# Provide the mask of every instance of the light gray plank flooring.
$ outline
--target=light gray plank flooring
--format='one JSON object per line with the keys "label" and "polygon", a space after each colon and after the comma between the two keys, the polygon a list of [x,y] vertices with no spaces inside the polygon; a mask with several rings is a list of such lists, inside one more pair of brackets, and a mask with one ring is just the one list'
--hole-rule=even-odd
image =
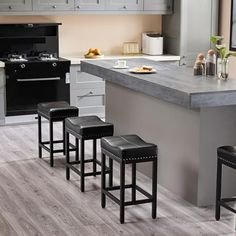
{"label": "light gray plank flooring", "polygon": [[[119,206],[108,199],[106,208],[102,209],[100,205],[100,176],[95,178],[91,177],[86,179],[86,193],[80,193],[80,186],[79,177],[72,173],[70,182],[65,180],[64,157],[59,154],[55,159],[55,168],[50,168],[48,164],[48,153],[44,153],[45,159],[37,159],[37,124],[10,126],[0,127],[0,236],[32,235],[59,236],[71,236],[124,235],[138,236],[149,235],[172,235],[176,236],[193,235],[236,235],[234,231],[234,215],[224,210],[222,212],[222,219],[219,223],[214,220],[214,208],[198,208],[180,199],[162,187],[158,185],[158,216],[156,220],[151,219],[151,208],[150,204],[127,207],[125,214],[126,225],[119,225]],[[147,190],[151,191],[151,183],[150,179],[138,173],[138,179],[139,185]],[[55,138],[60,138],[61,127],[58,123],[55,128]],[[114,177],[117,184],[119,179],[118,167],[115,163]],[[86,152],[91,158],[91,144],[89,141],[86,146]],[[43,127],[45,131],[45,138],[47,138],[48,124],[44,123]],[[130,180],[130,169],[127,167],[127,180]],[[126,198],[130,197],[128,192]]]}

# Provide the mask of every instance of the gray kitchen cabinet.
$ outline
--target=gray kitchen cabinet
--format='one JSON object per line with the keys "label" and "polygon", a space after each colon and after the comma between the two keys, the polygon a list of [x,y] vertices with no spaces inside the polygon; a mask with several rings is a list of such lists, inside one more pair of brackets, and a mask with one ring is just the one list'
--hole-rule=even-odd
{"label": "gray kitchen cabinet", "polygon": [[96,115],[102,118],[106,117],[105,116],[105,83],[103,79],[80,71],[80,65],[71,65],[70,74],[70,101],[71,105],[77,106],[79,109],[79,115],[81,116],[92,115]]}
{"label": "gray kitchen cabinet", "polygon": [[173,0],[144,0],[144,8],[143,6],[144,11],[160,12],[158,13],[162,14],[168,14],[172,13],[173,4]]}
{"label": "gray kitchen cabinet", "polygon": [[106,3],[106,10],[119,11],[143,11],[143,0],[107,0]]}
{"label": "gray kitchen cabinet", "polygon": [[74,0],[33,0],[33,10],[36,11],[48,11],[52,12],[57,11],[70,11],[74,10]]}
{"label": "gray kitchen cabinet", "polygon": [[75,0],[75,9],[79,11],[96,11],[105,10],[105,0]]}
{"label": "gray kitchen cabinet", "polygon": [[28,11],[32,11],[32,1],[30,0],[1,0],[0,3],[0,12],[11,12]]}
{"label": "gray kitchen cabinet", "polygon": [[218,18],[219,0],[210,1],[202,0],[174,0],[174,9],[172,15],[164,15],[162,19],[162,25],[164,40],[164,49],[165,53],[181,56],[180,65],[193,65],[197,55],[199,52],[206,54],[209,49],[211,48],[210,37],[218,34]]}
{"label": "gray kitchen cabinet", "polygon": [[5,77],[4,68],[0,68],[0,125],[3,125],[5,122]]}

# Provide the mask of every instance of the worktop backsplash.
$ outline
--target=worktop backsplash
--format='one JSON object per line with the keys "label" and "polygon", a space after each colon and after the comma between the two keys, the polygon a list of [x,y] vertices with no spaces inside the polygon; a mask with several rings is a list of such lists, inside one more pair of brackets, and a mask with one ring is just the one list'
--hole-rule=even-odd
{"label": "worktop backsplash", "polygon": [[78,16],[0,16],[0,23],[17,23],[15,22],[23,23],[34,22],[32,23],[41,22],[60,22],[63,24],[60,28],[60,54],[73,56],[82,55],[87,51],[87,49],[92,47],[99,48],[107,55],[112,54],[120,54],[122,51],[123,42],[138,42],[141,46],[141,34],[145,31],[154,31],[161,32],[161,16],[157,15],[82,15]]}

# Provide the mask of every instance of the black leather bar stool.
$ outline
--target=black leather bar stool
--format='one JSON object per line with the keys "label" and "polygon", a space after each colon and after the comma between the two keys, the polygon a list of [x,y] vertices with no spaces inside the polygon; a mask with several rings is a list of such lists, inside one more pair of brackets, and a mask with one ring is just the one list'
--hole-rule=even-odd
{"label": "black leather bar stool", "polygon": [[[61,101],[56,102],[38,103],[38,138],[39,154],[39,158],[42,158],[42,148],[49,152],[50,154],[50,166],[53,167],[54,163],[54,161],[53,154],[63,152],[65,155],[65,118],[70,117],[78,116],[78,108],[73,106],[70,106],[67,102]],[[56,122],[62,122],[63,124],[63,139],[61,140],[53,140],[53,123]],[[43,117],[48,120],[49,120],[49,141],[42,141],[42,132],[41,117]],[[63,145],[63,149],[60,149],[54,150],[54,144],[56,144],[57,143],[62,143]],[[76,149],[71,149],[72,152]],[[45,146],[49,144],[49,147]]]}
{"label": "black leather bar stool", "polygon": [[[85,177],[89,176],[93,176],[100,175],[102,171],[97,171],[97,164],[101,166],[101,162],[97,158],[97,139],[108,136],[112,136],[114,128],[113,129],[113,124],[106,122],[102,121],[101,119],[96,116],[86,116],[82,117],[78,117],[68,118],[65,121],[66,143],[66,179],[69,180],[70,178],[70,169],[77,173],[81,178],[81,192],[84,192],[85,181]],[[69,149],[69,136],[70,134],[76,137],[77,142],[76,143],[76,148],[78,151],[78,140],[80,140],[80,160],[72,161],[70,160]],[[93,159],[85,159],[85,150],[84,152],[85,144],[85,140],[93,140]],[[90,163],[93,162],[93,168],[92,172],[85,173],[85,163]],[[111,174],[113,173],[108,170],[112,170],[112,166],[108,167],[110,168],[106,168],[105,172]],[[80,164],[80,170],[74,166],[77,165]]]}
{"label": "black leather bar stool", "polygon": [[[101,186],[102,190],[101,195],[101,202],[102,208],[105,208],[106,202],[106,196],[110,197],[114,201],[120,206],[120,223],[124,223],[125,206],[135,205],[140,204],[148,203],[152,203],[152,218],[155,219],[156,217],[157,193],[157,147],[155,144],[147,143],[136,135],[126,135],[122,136],[116,136],[103,138],[101,139],[102,157],[102,171]],[[152,194],[150,194],[136,184],[136,164],[142,162],[152,162]],[[109,187],[106,187],[105,165],[106,161],[106,155],[111,160],[117,161],[120,165],[120,186],[113,186],[113,182],[112,179],[109,179]],[[132,183],[128,185],[125,184],[125,164],[132,164]],[[132,188],[132,201],[125,201],[125,188]],[[139,200],[136,200],[136,190],[143,194],[147,198]],[[120,190],[120,200],[110,192],[114,190]]]}
{"label": "black leather bar stool", "polygon": [[236,198],[221,198],[222,177],[222,166],[224,165],[234,169],[236,169],[236,146],[222,146],[217,149],[217,153],[218,157],[217,162],[217,173],[216,192],[216,200],[215,217],[217,221],[220,219],[220,208],[221,206],[229,210],[234,213],[236,213],[236,209],[234,209],[227,204],[227,203],[231,202],[236,201]]}

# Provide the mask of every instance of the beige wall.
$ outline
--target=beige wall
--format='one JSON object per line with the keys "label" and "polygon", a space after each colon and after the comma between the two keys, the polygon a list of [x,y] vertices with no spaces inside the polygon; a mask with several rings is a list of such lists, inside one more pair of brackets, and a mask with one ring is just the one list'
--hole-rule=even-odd
{"label": "beige wall", "polygon": [[[230,21],[231,11],[230,13],[231,5],[231,0],[221,0],[220,15],[220,35],[223,35],[225,39],[225,43],[228,45],[229,45],[230,31]],[[236,58],[231,57],[230,60],[229,70],[230,76],[231,77],[236,79]]]}
{"label": "beige wall", "polygon": [[122,47],[122,43],[126,41],[136,41],[141,43],[141,33],[144,31],[156,31],[161,32],[161,17],[159,16],[126,15],[82,15],[78,16],[8,16],[0,17],[0,23],[31,22],[60,22],[63,24],[60,28],[60,55],[69,55],[74,56],[83,55],[89,47],[98,47],[106,54],[114,54],[121,53]]}

